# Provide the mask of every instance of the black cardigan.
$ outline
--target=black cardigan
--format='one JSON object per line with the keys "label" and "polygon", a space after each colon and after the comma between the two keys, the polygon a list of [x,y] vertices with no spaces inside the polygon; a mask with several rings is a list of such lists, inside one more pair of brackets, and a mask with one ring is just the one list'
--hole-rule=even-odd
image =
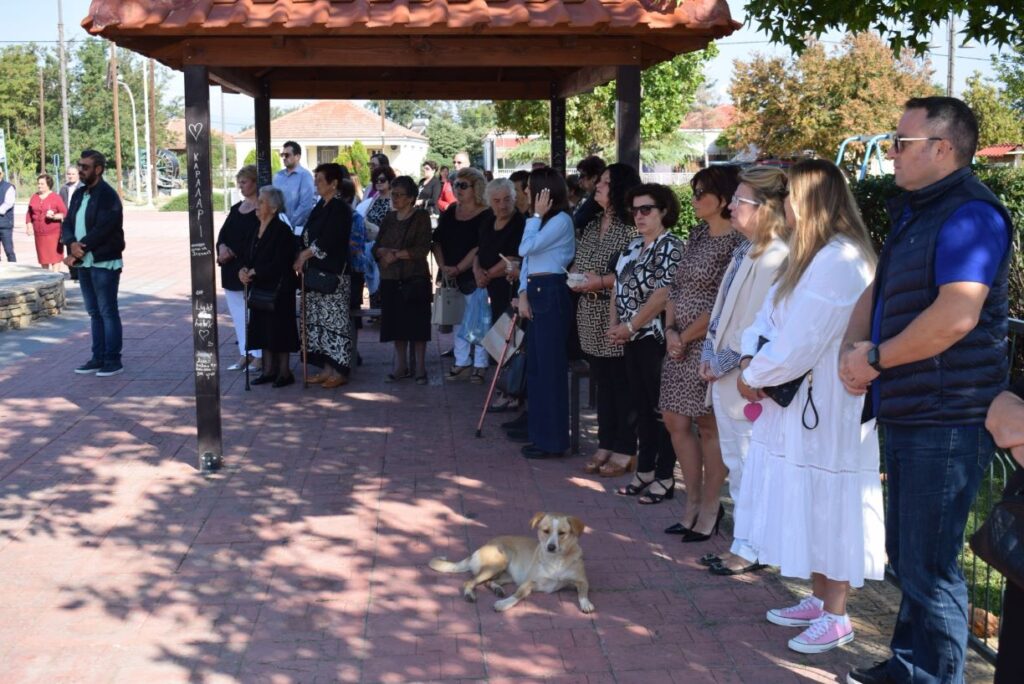
{"label": "black cardigan", "polygon": [[68,212],[62,225],[61,234],[61,243],[68,246],[76,242],[75,233],[76,216],[85,194],[88,190],[90,196],[85,218],[86,233],[80,242],[87,253],[92,253],[95,261],[100,262],[121,259],[125,244],[123,225],[123,207],[120,198],[115,190],[101,178],[93,188],[79,187],[72,196]]}
{"label": "black cardigan", "polygon": [[322,271],[331,273],[340,274],[346,271],[349,265],[350,251],[349,246],[352,224],[352,208],[343,200],[336,196],[326,203],[321,199],[314,207],[304,227],[302,239],[304,248],[316,242],[318,249],[325,253],[325,257],[321,259],[314,256],[308,263]]}

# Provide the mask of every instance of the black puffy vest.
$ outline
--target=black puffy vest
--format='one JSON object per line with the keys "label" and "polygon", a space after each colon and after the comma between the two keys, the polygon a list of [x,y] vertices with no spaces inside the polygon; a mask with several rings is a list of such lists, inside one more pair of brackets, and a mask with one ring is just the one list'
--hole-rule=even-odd
{"label": "black puffy vest", "polygon": [[[913,426],[959,426],[984,424],[989,403],[1006,387],[1009,373],[1008,344],[1008,276],[1011,246],[1000,265],[982,309],[977,326],[956,344],[937,356],[884,370],[876,387],[880,394],[878,420],[882,423]],[[938,297],[938,288],[935,284],[935,258],[937,238],[947,219],[966,202],[980,200],[990,203],[1002,214],[1012,237],[1012,222],[1009,213],[996,196],[974,176],[970,168],[964,167],[932,185],[894,198],[887,205],[894,229],[882,250],[874,292],[875,306],[881,296],[882,308],[880,338],[883,342],[899,334]],[[909,209],[909,217],[904,223],[903,218]]]}

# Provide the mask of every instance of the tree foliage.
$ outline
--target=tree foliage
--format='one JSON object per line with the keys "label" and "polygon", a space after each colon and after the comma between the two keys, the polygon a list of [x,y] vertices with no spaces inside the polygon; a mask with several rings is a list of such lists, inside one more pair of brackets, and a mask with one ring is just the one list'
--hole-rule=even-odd
{"label": "tree foliage", "polygon": [[427,158],[435,161],[442,165],[448,164],[456,152],[466,150],[475,164],[479,164],[482,159],[484,138],[495,129],[496,123],[495,104],[488,101],[463,101],[457,103],[454,110],[431,118],[425,133],[429,141]]}
{"label": "tree foliage", "polygon": [[792,59],[756,55],[748,62],[737,61],[729,91],[737,110],[735,123],[727,132],[729,139],[739,146],[755,145],[763,156],[791,156],[810,150],[824,157],[833,157],[841,141],[848,136],[893,130],[908,97],[936,94],[930,62],[918,63],[908,55],[898,57],[875,35],[862,33],[845,37],[840,47],[829,54],[821,43],[812,42],[800,56]]}
{"label": "tree foliage", "polygon": [[1017,45],[1012,51],[993,57],[993,64],[1005,87],[1005,95],[1010,104],[1020,117],[1024,117],[1024,45]]}
{"label": "tree foliage", "polygon": [[[692,104],[697,90],[704,81],[703,68],[706,62],[717,54],[717,50],[712,43],[706,50],[681,55],[643,71],[641,78],[642,97],[641,120],[641,135],[644,140],[657,140],[673,133]],[[587,154],[602,153],[606,156],[615,148],[615,81],[568,99],[566,105],[566,134],[569,145],[578,147]],[[497,126],[500,130],[513,131],[521,135],[548,135],[550,122],[549,103],[545,101],[502,101],[495,104]]]}
{"label": "tree foliage", "polygon": [[[385,115],[387,119],[406,127],[410,127],[414,119],[426,119],[430,122],[436,118],[450,113],[450,108],[447,102],[438,100],[385,100]],[[371,100],[365,103],[365,107],[375,113],[380,114],[379,101]]]}
{"label": "tree foliage", "polygon": [[[270,157],[271,173],[275,174],[283,168],[282,163],[278,154],[271,154]],[[243,161],[243,165],[256,165],[256,157],[257,153],[255,148],[249,151]]]}
{"label": "tree foliage", "polygon": [[827,32],[837,30],[855,32],[875,31],[898,53],[905,46],[920,54],[928,50],[928,36],[937,24],[948,19],[950,12],[959,15],[960,34],[965,39],[1000,44],[1017,44],[1024,33],[1024,4],[1005,0],[955,0],[951,3],[932,0],[918,0],[914,2],[894,2],[890,0],[860,0],[856,2],[841,0],[748,0],[745,6],[746,14],[759,29],[771,35],[773,42],[784,44],[799,53],[809,46],[808,37],[816,38]]}
{"label": "tree foliage", "polygon": [[963,99],[971,108],[977,117],[979,126],[979,148],[1004,143],[1024,143],[1024,125],[1020,116],[1013,110],[1007,97],[993,85],[985,82],[978,71],[967,79],[967,87],[963,94]]}
{"label": "tree foliage", "polygon": [[345,146],[341,148],[334,162],[345,166],[350,172],[358,177],[362,187],[370,187],[370,177],[369,154],[365,146],[362,142],[357,140],[350,146]]}

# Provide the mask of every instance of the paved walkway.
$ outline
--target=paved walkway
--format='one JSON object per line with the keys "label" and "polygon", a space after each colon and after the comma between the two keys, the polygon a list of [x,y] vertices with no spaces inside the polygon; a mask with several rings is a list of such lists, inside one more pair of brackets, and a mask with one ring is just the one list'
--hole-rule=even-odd
{"label": "paved walkway", "polygon": [[[186,226],[183,215],[129,213],[122,299],[126,373],[112,378],[76,377],[70,370],[89,356],[86,325],[75,287],[67,315],[0,337],[0,682],[297,682],[550,681],[598,684],[609,682],[832,682],[852,664],[864,664],[883,654],[898,595],[885,583],[871,583],[850,602],[858,637],[851,645],[820,657],[800,656],[784,646],[797,631],[766,624],[763,611],[801,598],[807,587],[769,574],[715,579],[695,562],[705,552],[725,549],[725,539],[686,546],[660,532],[682,512],[680,500],[649,508],[611,494],[613,483],[581,474],[582,456],[555,462],[528,462],[489,425],[482,440],[472,436],[485,389],[465,383],[442,384],[436,344],[431,346],[431,385],[383,384],[391,353],[369,330],[360,343],[366,362],[350,385],[339,390],[258,387],[246,394],[239,373],[222,374],[226,470],[205,479],[196,473]],[[540,509],[578,514],[590,528],[583,539],[596,614],[580,614],[572,592],[534,596],[505,615],[494,613],[486,590],[476,605],[462,601],[457,577],[434,574],[425,563],[437,553],[457,558],[496,533],[526,533],[529,517]],[[222,359],[237,358],[229,318],[221,316]],[[971,682],[991,681],[991,672],[972,656]],[[17,245],[24,261],[33,255],[23,234]]]}

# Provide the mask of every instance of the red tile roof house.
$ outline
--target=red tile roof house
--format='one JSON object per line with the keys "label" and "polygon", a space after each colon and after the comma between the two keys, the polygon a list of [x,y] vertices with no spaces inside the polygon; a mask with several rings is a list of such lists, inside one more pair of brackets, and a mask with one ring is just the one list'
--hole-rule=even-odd
{"label": "red tile roof house", "polygon": [[[382,133],[380,116],[354,102],[337,100],[324,100],[291,111],[271,121],[271,147],[276,153],[287,140],[293,140],[302,146],[302,165],[311,170],[320,163],[333,162],[341,147],[352,145],[357,139],[372,153],[382,151],[388,156],[391,165],[397,172],[418,177],[428,149],[427,137],[386,119]],[[235,135],[234,142],[239,164],[256,145],[254,129],[250,128]]]}
{"label": "red tile roof house", "polygon": [[977,151],[976,157],[983,159],[987,164],[998,166],[1006,166],[1014,168],[1024,168],[1024,144],[1001,144],[983,148]]}

